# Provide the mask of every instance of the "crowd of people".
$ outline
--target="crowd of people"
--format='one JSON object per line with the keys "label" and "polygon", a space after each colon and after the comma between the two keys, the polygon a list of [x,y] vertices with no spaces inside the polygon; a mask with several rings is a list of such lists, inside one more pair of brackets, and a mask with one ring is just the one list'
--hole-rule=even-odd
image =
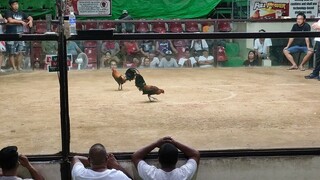
{"label": "crowd of people", "polygon": [[[136,168],[140,177],[145,180],[177,180],[175,179],[184,180],[190,180],[195,174],[199,165],[200,157],[200,152],[181,143],[170,137],[164,137],[136,151],[132,156],[132,162]],[[73,156],[71,163],[72,167],[71,173],[73,180],[89,180],[96,179],[125,180],[134,179],[133,175],[120,165],[113,154],[107,152],[106,148],[101,143],[95,143],[89,150],[88,156]],[[0,180],[23,180],[19,177],[18,170],[20,165],[27,169],[34,180],[43,180],[44,176],[31,164],[26,156],[18,153],[18,148],[15,146],[9,146],[4,148],[0,152],[0,165],[1,169],[0,176]],[[158,153],[158,159],[160,166],[159,168],[149,164],[144,160],[148,154],[156,148],[159,148]],[[179,150],[183,153],[188,160],[181,167],[177,167],[178,157]]]}

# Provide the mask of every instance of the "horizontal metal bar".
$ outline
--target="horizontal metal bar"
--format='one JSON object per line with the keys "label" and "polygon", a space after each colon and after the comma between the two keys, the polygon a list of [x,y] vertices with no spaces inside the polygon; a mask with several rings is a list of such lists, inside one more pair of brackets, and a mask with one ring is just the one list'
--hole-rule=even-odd
{"label": "horizontal metal bar", "polygon": [[1,34],[0,37],[0,41],[58,41],[58,35],[56,34]]}
{"label": "horizontal metal bar", "polygon": [[[242,149],[222,150],[200,151],[201,158],[207,158],[230,157],[241,157],[264,156],[268,157],[275,156],[300,156],[311,155],[320,156],[320,148],[279,148],[277,149]],[[30,161],[57,161],[62,159],[61,153],[50,155],[32,155],[28,157]],[[131,152],[116,152],[113,153],[118,160],[130,160],[133,153]],[[157,152],[152,152],[147,155],[146,159],[158,159]],[[70,159],[75,155],[89,156],[87,153],[70,153]],[[184,157],[184,153],[179,153],[179,157],[182,158]]]}

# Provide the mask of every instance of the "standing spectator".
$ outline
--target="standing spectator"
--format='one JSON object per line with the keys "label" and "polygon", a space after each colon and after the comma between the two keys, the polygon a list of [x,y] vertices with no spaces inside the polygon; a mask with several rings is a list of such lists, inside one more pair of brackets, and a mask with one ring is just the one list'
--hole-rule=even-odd
{"label": "standing spectator", "polygon": [[[270,38],[257,38],[259,39],[255,39],[254,44],[254,48],[258,57],[258,65],[262,65],[262,59],[269,59],[269,49],[271,45],[272,47],[272,42]],[[263,29],[262,29],[258,31],[261,32],[267,32]]]}
{"label": "standing spectator", "polygon": [[[313,71],[310,75],[306,76],[305,75],[305,79],[318,79],[320,81],[319,73],[320,69],[320,39],[318,36],[316,39],[315,37],[316,45],[315,44],[316,52],[316,65]],[[320,30],[320,21],[316,22],[317,23],[312,24],[312,28],[318,31]]]}
{"label": "standing spectator", "polygon": [[[125,22],[126,23],[121,23],[121,26],[118,28],[120,28],[122,33],[133,33],[134,26],[133,23]],[[123,10],[122,13],[122,15],[118,18],[121,20],[132,20],[134,19],[130,16],[132,15],[129,15],[127,10]]]}
{"label": "standing spectator", "polygon": [[[124,168],[119,165],[113,154],[107,154],[105,147],[101,144],[94,144],[89,151],[89,157],[78,156],[74,156],[72,162],[72,176],[74,180],[91,180],[95,179],[100,180],[106,179],[111,180],[129,180],[131,177]],[[89,166],[91,168],[85,168]]]}
{"label": "standing spectator", "polygon": [[189,50],[190,49],[185,49],[184,56],[180,58],[178,63],[180,66],[181,67],[194,67],[194,66],[197,62],[193,56],[192,58]]}
{"label": "standing spectator", "polygon": [[[6,52],[6,48],[5,41],[0,41],[0,72],[5,72],[5,71],[1,69],[4,58],[4,53]],[[7,23],[7,20],[3,18],[1,14],[0,15],[0,34],[3,34],[2,23]]]}
{"label": "standing spectator", "polygon": [[[291,54],[294,53],[304,52],[306,55],[299,66],[299,69],[303,71],[305,70],[304,65],[310,58],[311,57],[313,53],[313,49],[311,48],[311,44],[309,38],[289,38],[288,45],[284,48],[283,52],[286,57],[290,62],[293,65],[287,70],[293,70],[298,69],[298,67],[293,58]],[[311,30],[310,26],[306,21],[306,17],[304,13],[301,12],[297,14],[296,24],[294,24],[291,30],[292,31],[309,31]]]}
{"label": "standing spectator", "polygon": [[74,41],[67,41],[67,54],[71,54],[72,56],[72,60],[74,64],[74,61],[77,57],[79,53],[82,53],[82,51]]}
{"label": "standing spectator", "polygon": [[[5,16],[6,20],[7,19],[8,23],[6,27],[6,33],[10,34],[14,34],[23,33],[23,29],[27,26],[31,28],[33,25],[33,18],[30,16],[21,11],[19,11],[19,7],[18,0],[9,0],[10,9],[6,11]],[[25,50],[25,42],[23,41],[10,41],[8,42],[7,43],[7,50],[9,54],[9,58],[12,65],[14,71],[19,70],[21,70],[21,66],[23,57],[23,53]],[[17,63],[15,62],[15,58],[17,58]],[[29,20],[26,24],[25,20]]]}
{"label": "standing spectator", "polygon": [[[148,145],[135,152],[132,156],[132,160],[134,164],[138,171],[140,177],[145,180],[190,180],[194,175],[197,169],[198,163],[199,165],[200,155],[198,151],[187,146],[181,143],[176,141],[170,137],[164,137],[155,142]],[[148,164],[143,160],[149,152],[150,153],[154,148],[159,148],[158,154],[158,158],[161,168],[157,168]],[[178,149],[188,158],[187,162],[182,166],[176,169],[176,164],[178,160]]]}
{"label": "standing spectator", "polygon": [[206,50],[208,51],[208,47],[209,48],[207,43],[206,40],[202,39],[202,40],[200,39],[196,39],[198,40],[192,40],[190,50],[191,48],[191,51],[194,57],[196,57],[196,59],[200,56],[201,56],[203,51]]}
{"label": "standing spectator", "polygon": [[243,63],[244,66],[257,66],[258,64],[257,60],[256,51],[251,50],[251,51],[248,52],[248,54],[247,61],[246,59]]}
{"label": "standing spectator", "polygon": [[160,40],[156,42],[156,48],[157,54],[158,52],[160,56],[163,57],[166,55],[166,52],[170,51],[176,54],[177,52],[177,51],[173,45],[172,41],[170,40]]}
{"label": "standing spectator", "polygon": [[159,64],[159,67],[164,68],[171,68],[175,67],[173,68],[179,67],[177,63],[177,60],[173,58],[172,53],[171,51],[167,51],[165,57],[162,58]]}
{"label": "standing spectator", "polygon": [[23,180],[17,176],[17,175],[19,164],[26,168],[29,172],[34,180],[44,180],[44,177],[31,165],[26,156],[19,154],[21,155],[18,154],[16,146],[10,146],[3,148],[0,152],[0,166],[2,170],[2,176],[0,173],[0,180]]}
{"label": "standing spectator", "polygon": [[210,55],[209,56],[208,50],[204,49],[202,52],[202,55],[199,57],[198,62],[200,68],[202,68],[213,67],[214,57]]}

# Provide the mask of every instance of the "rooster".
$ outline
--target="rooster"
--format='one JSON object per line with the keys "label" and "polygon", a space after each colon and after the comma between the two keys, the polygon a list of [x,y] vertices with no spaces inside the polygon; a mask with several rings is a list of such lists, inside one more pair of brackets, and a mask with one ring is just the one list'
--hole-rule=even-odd
{"label": "rooster", "polygon": [[122,90],[122,84],[123,84],[125,83],[127,79],[126,80],[126,76],[123,75],[118,71],[114,68],[112,68],[112,75],[115,80],[118,84],[119,86],[118,85],[118,90]]}
{"label": "rooster", "polygon": [[153,97],[150,96],[152,95],[158,95],[165,92],[164,91],[163,89],[159,89],[158,87],[150,85],[147,85],[145,81],[144,82],[144,78],[139,74],[136,74],[135,80],[135,84],[138,89],[144,93],[142,94],[147,94],[150,101],[151,103],[154,100],[159,100]]}
{"label": "rooster", "polygon": [[139,71],[135,68],[129,68],[125,73],[126,79],[130,81],[134,79],[137,73],[138,75],[139,73]]}

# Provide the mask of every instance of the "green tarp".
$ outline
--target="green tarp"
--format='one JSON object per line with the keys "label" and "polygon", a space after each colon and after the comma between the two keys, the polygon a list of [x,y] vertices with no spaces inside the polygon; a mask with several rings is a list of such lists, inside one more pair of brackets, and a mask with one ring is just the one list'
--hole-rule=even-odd
{"label": "green tarp", "polygon": [[[112,0],[112,17],[79,17],[79,19],[118,19],[124,9],[128,11],[131,16],[135,19],[182,19],[203,18],[207,16],[222,0]],[[28,10],[28,14],[36,17],[36,19],[40,18],[45,19],[45,13],[49,12],[45,10],[50,10],[50,15],[55,9],[55,0],[19,0],[20,5],[23,10]],[[8,0],[1,0],[0,7],[2,11],[8,8]],[[41,8],[45,8],[42,12]]]}

